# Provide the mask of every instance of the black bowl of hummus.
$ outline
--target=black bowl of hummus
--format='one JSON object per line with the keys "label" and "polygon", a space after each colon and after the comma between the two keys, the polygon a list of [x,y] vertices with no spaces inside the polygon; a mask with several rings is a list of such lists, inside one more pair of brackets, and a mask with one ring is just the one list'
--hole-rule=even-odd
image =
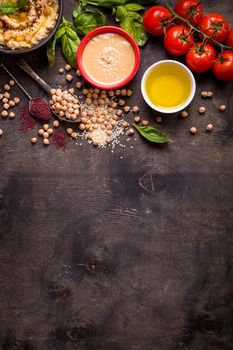
{"label": "black bowl of hummus", "polygon": [[[21,54],[33,51],[47,43],[50,38],[54,35],[59,25],[62,15],[62,0],[0,0],[0,53],[7,54]],[[11,3],[9,8],[9,3]]]}

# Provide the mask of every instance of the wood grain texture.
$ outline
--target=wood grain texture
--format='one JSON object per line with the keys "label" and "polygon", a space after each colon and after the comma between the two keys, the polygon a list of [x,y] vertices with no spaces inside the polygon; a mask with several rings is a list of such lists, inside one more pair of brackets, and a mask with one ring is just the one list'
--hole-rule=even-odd
{"label": "wood grain texture", "polygon": [[[0,348],[11,350],[19,349],[78,350],[226,350],[233,348],[233,285],[232,281],[233,251],[233,186],[232,182],[233,116],[232,84],[226,84],[216,81],[210,73],[202,76],[197,76],[197,94],[189,109],[189,116],[185,121],[173,116],[165,118],[159,128],[170,135],[172,142],[168,145],[156,147],[144,142],[137,136],[124,148],[116,148],[113,153],[106,149],[96,149],[83,141],[81,145],[70,142],[64,151],[57,151],[53,147],[45,148],[40,145],[30,146],[30,139],[35,131],[24,134],[19,131],[19,109],[15,121],[0,120],[0,126],[5,130],[0,145]],[[130,86],[135,92],[129,104],[140,106],[141,114],[152,122],[156,115],[144,104],[140,91],[140,80],[145,69],[155,61],[169,57],[163,49],[160,39],[151,39],[142,51],[142,63],[139,73]],[[56,66],[49,71],[46,65],[45,53],[43,49],[25,57],[31,65],[49,84],[66,86],[64,78],[57,74],[58,68],[64,64],[63,56],[58,52]],[[44,95],[39,87],[5,57],[1,57],[33,96]],[[233,8],[231,0],[217,1],[203,0],[207,12],[220,12],[230,18]],[[199,93],[203,90],[214,90],[214,99],[202,100]],[[76,1],[65,0],[65,15],[69,17],[71,8]],[[206,134],[205,127],[210,121],[216,126],[212,133]],[[198,113],[199,105],[205,105],[208,111],[202,117]],[[198,134],[194,137],[189,134],[189,128],[194,125],[198,128]],[[219,104],[227,104],[227,109],[223,114],[218,111]],[[1,71],[0,78],[1,87],[8,78]],[[15,88],[15,93],[26,103],[25,97]]]}

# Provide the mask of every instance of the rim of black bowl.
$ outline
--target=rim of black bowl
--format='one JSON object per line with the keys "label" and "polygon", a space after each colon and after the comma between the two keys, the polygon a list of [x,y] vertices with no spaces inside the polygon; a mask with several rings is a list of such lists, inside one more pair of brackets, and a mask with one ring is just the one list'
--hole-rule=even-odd
{"label": "rim of black bowl", "polygon": [[8,55],[17,55],[22,54],[29,53],[35,50],[40,48],[46,44],[52,37],[55,33],[60,23],[63,13],[63,2],[62,0],[58,0],[59,5],[58,14],[58,15],[55,26],[54,27],[47,37],[42,40],[41,42],[34,46],[30,48],[19,50],[15,49],[15,50],[10,49],[0,46],[0,53]]}

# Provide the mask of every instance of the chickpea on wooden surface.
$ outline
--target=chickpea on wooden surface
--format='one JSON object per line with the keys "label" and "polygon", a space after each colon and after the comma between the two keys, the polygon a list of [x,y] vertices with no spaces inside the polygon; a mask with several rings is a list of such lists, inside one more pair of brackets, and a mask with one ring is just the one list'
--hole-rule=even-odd
{"label": "chickpea on wooden surface", "polygon": [[190,129],[190,133],[193,135],[194,135],[198,132],[197,131],[196,127],[191,127]]}

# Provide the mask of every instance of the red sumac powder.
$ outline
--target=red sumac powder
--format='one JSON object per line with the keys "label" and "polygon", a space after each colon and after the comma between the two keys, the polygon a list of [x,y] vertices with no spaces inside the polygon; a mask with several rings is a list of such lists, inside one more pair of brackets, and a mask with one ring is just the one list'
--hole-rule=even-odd
{"label": "red sumac powder", "polygon": [[66,146],[68,142],[67,136],[65,132],[61,130],[57,130],[59,131],[55,131],[52,136],[52,142],[56,148],[61,148],[65,149]]}
{"label": "red sumac powder", "polygon": [[50,119],[52,115],[50,107],[48,102],[45,98],[39,97],[38,98],[34,98],[30,101],[29,106],[29,110],[31,114],[37,118],[42,120],[46,120],[46,121]]}
{"label": "red sumac powder", "polygon": [[35,119],[32,116],[29,111],[29,105],[25,105],[22,109],[20,115],[20,121],[21,127],[20,125],[20,130],[24,132],[28,131],[34,128],[37,123]]}

